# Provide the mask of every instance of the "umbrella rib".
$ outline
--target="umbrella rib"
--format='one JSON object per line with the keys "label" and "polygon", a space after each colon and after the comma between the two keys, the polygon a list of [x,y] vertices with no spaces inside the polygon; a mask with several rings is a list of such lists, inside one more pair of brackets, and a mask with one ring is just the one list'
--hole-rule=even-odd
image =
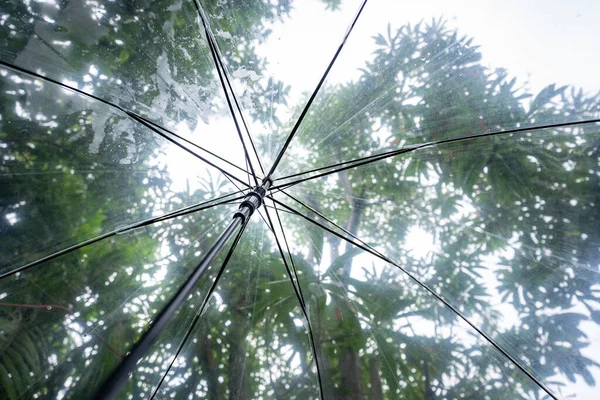
{"label": "umbrella rib", "polygon": [[241,179],[219,167],[215,164],[202,157],[190,149],[171,138],[160,130],[136,114],[127,111],[126,113],[134,120],[140,123],[157,134],[161,136],[171,142],[175,144],[182,149],[190,154],[199,158],[206,163],[220,171],[223,174],[230,177],[235,180],[243,184],[248,187],[251,187]]}
{"label": "umbrella rib", "polygon": [[489,132],[461,137],[445,139],[436,141],[413,145],[400,149],[335,164],[332,165],[290,175],[286,177],[274,179],[277,181],[324,170],[334,167],[341,167],[335,169],[326,171],[319,174],[278,185],[274,185],[271,190],[286,188],[311,180],[367,164],[373,163],[377,161],[429,147],[476,139],[480,138],[528,132],[555,128],[559,128],[576,126],[596,123],[600,123],[600,118],[574,121],[523,128],[518,128],[509,130]]}
{"label": "umbrella rib", "polygon": [[[318,211],[312,207],[306,204],[299,199],[289,194],[283,190],[281,190],[281,194],[282,193],[296,202],[305,208],[309,210],[330,224],[334,226],[350,236],[354,239],[358,241],[365,246],[370,248],[374,252],[378,253],[381,258],[385,258],[385,255],[374,248],[367,243],[366,243],[351,232],[337,224],[331,220],[322,213]],[[293,214],[293,212],[287,211]]]}
{"label": "umbrella rib", "polygon": [[281,257],[284,263],[285,268],[298,300],[304,317],[307,323],[309,340],[317,372],[317,382],[318,380],[320,399],[324,399],[320,365],[318,359],[312,326],[309,318],[301,288],[299,282],[298,277],[291,253],[287,244],[287,241],[284,230],[278,215],[279,223],[292,265],[295,279],[296,279],[296,284],[292,276],[292,272],[288,264],[269,213],[265,207],[265,213],[269,222],[267,226],[272,232],[274,237]]}
{"label": "umbrella rib", "polygon": [[[256,147],[246,121],[237,97],[231,83],[227,69],[224,64],[222,55],[220,53],[217,43],[211,30],[206,28],[207,25],[205,20],[203,18],[203,23],[205,26],[205,32],[207,36],[211,38],[215,50],[216,58],[220,65],[223,72],[224,77],[239,114],[246,133],[248,137],[255,156],[258,162],[258,164],[263,175],[265,174],[265,172]],[[197,9],[201,6],[197,4]]]}
{"label": "umbrella rib", "polygon": [[[254,180],[256,185],[258,185],[258,180],[251,160],[250,159],[249,153],[238,122],[228,93],[227,88],[224,82],[223,75],[224,73],[219,66],[218,59],[214,46],[215,46],[211,39],[208,39],[210,49],[211,47],[211,52],[216,63],[216,67],[219,77],[220,82],[222,86],[230,112],[234,121],[237,132],[242,145],[246,160],[250,168],[250,172]],[[206,37],[209,37],[208,32]]]}
{"label": "umbrella rib", "polygon": [[206,149],[176,133],[149,120],[143,117],[138,114],[131,112],[130,116],[134,116],[143,120],[159,129],[163,130],[173,136],[198,149],[207,153],[212,156],[229,165],[237,169],[245,174],[248,174],[248,171],[244,169],[230,161]]}
{"label": "umbrella rib", "polygon": [[[218,59],[221,63],[222,68],[224,72],[224,76],[227,84],[231,92],[233,98],[241,120],[244,127],[255,156],[258,162],[259,167],[263,175],[265,174],[265,171],[261,161],[255,144],[249,129],[235,93],[228,76],[227,70],[223,64],[221,57],[218,57]],[[215,45],[216,51],[219,48]]]}
{"label": "umbrella rib", "polygon": [[[167,135],[159,131],[155,126],[182,140],[190,142],[171,131],[155,123],[152,123],[145,118],[110,101],[65,84],[52,78],[45,76],[5,62],[0,59],[0,65],[19,72],[57,85],[65,89],[94,100],[118,110],[138,122],[145,121],[144,125],[167,140],[218,170],[225,175],[229,175],[240,181],[239,179],[198,154],[192,151],[188,148]],[[209,154],[215,155],[199,146],[195,145],[197,148],[201,149]],[[220,159],[223,158],[216,156]]]}
{"label": "umbrella rib", "polygon": [[[299,281],[297,270],[293,261],[292,254],[290,250],[280,217],[276,206],[274,207],[279,227],[281,230],[285,246],[290,259],[291,270],[287,272],[292,272],[294,279],[291,283],[295,283],[298,290],[299,299],[306,308],[306,304]],[[270,213],[266,212],[269,224],[273,230],[273,234],[275,235],[274,225],[270,217]],[[281,246],[281,253],[283,256],[283,249]],[[278,247],[280,243],[278,239],[275,241],[278,242]]]}
{"label": "umbrella rib", "polygon": [[[163,215],[138,222],[123,228],[116,229],[66,248],[14,269],[0,275],[0,280],[29,269],[33,267],[56,258],[100,241],[107,238],[149,225],[178,217],[217,206],[243,199],[244,195],[240,195],[233,198],[227,198],[239,192],[234,192],[214,199],[189,206],[180,209]],[[215,203],[216,200],[222,200]]]}
{"label": "umbrella rib", "polygon": [[[350,165],[353,166],[358,163],[370,160],[375,161],[386,158],[405,153],[411,151],[415,147],[423,145],[417,145],[415,146],[408,146],[404,148],[363,157],[356,159],[341,162],[296,173],[283,177],[273,179],[273,182],[281,181],[316,172],[331,170],[337,167],[348,166]],[[332,173],[339,171],[340,170],[336,170]]]}
{"label": "umbrella rib", "polygon": [[[207,22],[204,17],[200,6],[196,0],[194,2],[200,19],[201,20],[214,63],[218,74],[219,80],[223,90],[237,133],[242,145],[246,160],[250,167],[250,170],[256,185],[259,184],[249,155],[247,146],[243,137],[240,126],[235,113],[223,75],[225,75],[225,70],[222,71],[223,65],[221,64],[219,56],[216,50],[216,43],[214,42],[209,30]],[[232,97],[236,98],[232,90]]]}
{"label": "umbrella rib", "polygon": [[[279,211],[284,212],[288,214],[293,214],[293,213],[287,210],[280,209]],[[269,206],[265,204],[264,206],[267,208],[275,209],[275,207],[273,206]],[[280,191],[282,191],[281,189]]]}
{"label": "umbrella rib", "polygon": [[293,208],[271,197],[268,197],[275,203],[293,212],[293,213],[318,226],[332,234],[396,267],[406,275],[414,282],[429,293],[446,306],[471,327],[498,351],[516,366],[519,370],[525,374],[552,398],[558,400],[558,398],[549,388],[522,365],[520,361],[511,355],[499,345],[487,334],[473,323],[459,310],[443,297],[409,271],[386,256],[381,255],[376,252],[371,250],[370,247],[354,241],[344,236],[315,220],[306,216]]}
{"label": "umbrella rib", "polygon": [[293,138],[296,134],[300,125],[308,112],[308,111],[325,81],[328,75],[345,45],[359,18],[368,0],[363,0],[363,1],[358,11],[346,33],[342,41],[321,78],[302,111],[299,117],[278,154],[272,166],[267,175],[267,179],[271,177],[282,158]]}
{"label": "umbrella rib", "polygon": [[162,376],[160,381],[156,387],[150,399],[153,400],[158,393],[162,384],[171,370],[174,364],[198,322],[204,313],[210,299],[215,290],[230,259],[249,221],[248,219],[244,224],[236,236],[233,243],[228,252],[212,284],[203,300],[201,305],[194,317],[175,353],[166,371]]}

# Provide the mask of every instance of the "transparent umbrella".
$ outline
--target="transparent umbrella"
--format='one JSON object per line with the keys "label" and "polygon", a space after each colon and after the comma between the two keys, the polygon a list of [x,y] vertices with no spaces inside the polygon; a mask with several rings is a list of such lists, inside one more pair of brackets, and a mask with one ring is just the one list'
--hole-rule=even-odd
{"label": "transparent umbrella", "polygon": [[535,7],[514,2],[487,3],[427,1],[412,5],[382,0],[331,0],[250,2],[222,0],[106,1],[13,1],[0,4],[0,398],[146,398],[273,399],[593,398],[600,371],[600,215],[600,96],[597,6],[580,1]]}

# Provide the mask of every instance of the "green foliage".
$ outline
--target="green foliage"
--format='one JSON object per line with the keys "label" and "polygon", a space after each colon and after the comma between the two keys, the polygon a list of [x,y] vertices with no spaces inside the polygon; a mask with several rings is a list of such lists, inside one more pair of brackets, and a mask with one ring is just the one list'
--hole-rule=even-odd
{"label": "green foliage", "polygon": [[[596,258],[589,253],[589,246],[598,243],[596,205],[598,200],[597,179],[598,128],[592,125],[470,140],[431,147],[302,184],[289,190],[321,213],[373,245],[453,305],[555,392],[578,392],[570,383],[580,378],[593,387],[596,361],[580,350],[591,345],[590,329],[600,298],[592,288],[598,284]],[[363,69],[361,78],[346,85],[326,88],[319,94],[296,139],[303,148],[288,159],[286,167],[294,171],[307,170],[409,145],[528,126],[598,118],[598,96],[584,96],[581,90],[550,84],[538,94],[531,94],[503,69],[490,70],[480,65],[481,51],[440,20],[392,29],[374,36],[375,56]],[[330,247],[332,268],[307,286],[320,307],[322,320],[336,320],[330,308],[339,309],[344,318],[343,331],[352,336],[351,348],[364,362],[329,376],[327,385],[339,388],[359,374],[364,380],[340,398],[365,398],[376,376],[387,383],[383,397],[430,398],[477,398],[483,389],[492,398],[537,398],[541,392],[508,363],[498,365],[489,360],[499,357],[482,342],[463,342],[465,333],[447,334],[460,328],[462,322],[421,289],[412,292],[396,273],[388,277],[377,271],[393,266],[365,267],[366,259],[347,252],[338,238],[325,236],[324,248]],[[416,318],[410,325],[434,327],[436,334],[419,330],[401,336],[402,314]],[[326,357],[342,362],[345,347],[333,332],[323,335],[337,338]],[[373,358],[380,367],[380,374],[369,373]],[[412,352],[413,360],[395,359],[395,355]],[[342,257],[351,259],[349,268],[338,268]],[[508,381],[494,378],[494,370],[511,377]],[[390,384],[392,376],[400,382],[396,393]],[[350,299],[353,306],[344,307],[337,298]],[[360,322],[362,333],[356,338],[356,323]],[[295,232],[294,239],[303,240],[303,232]],[[428,359],[430,348],[441,349]],[[289,222],[292,232],[300,222]]]}
{"label": "green foliage", "polygon": [[[597,281],[598,215],[598,129],[595,125],[473,140],[429,148],[305,183],[293,191],[312,207],[383,252],[458,309],[556,392],[568,381],[582,380],[593,387],[596,361],[583,353],[590,342],[583,323],[599,323]],[[250,224],[214,294],[159,391],[158,398],[318,398],[317,368],[310,342],[314,342],[326,398],[479,398],[484,391],[491,399],[541,398],[541,390],[453,313],[400,270],[298,218],[286,214],[284,225],[312,329],[312,337],[275,243],[264,225]],[[207,172],[181,192],[174,191],[166,159],[182,155],[118,113],[9,71],[0,86],[1,195],[0,252],[3,272],[127,224],[234,190],[219,174]],[[222,206],[108,238],[4,280],[0,293],[0,383],[4,397],[84,398],[109,375],[210,246],[232,209]],[[538,94],[530,93],[505,71],[483,68],[480,49],[441,20],[385,29],[373,38],[374,54],[357,81],[324,89],[314,102],[315,113],[308,116],[297,139],[304,148],[287,166],[300,171],[414,144],[543,123],[597,117],[599,99],[572,88],[550,84]],[[208,118],[220,102],[212,62],[197,28],[192,4],[161,2],[106,2],[97,9],[108,17],[97,23],[85,16],[74,22],[67,2],[51,13],[40,4],[9,3],[6,7],[18,33],[11,35],[6,23],[0,31],[0,40],[9,40],[1,59],[13,63],[41,38],[49,73],[74,79],[84,88],[163,123],[185,120],[194,126],[198,104]],[[235,40],[218,42],[233,68],[251,63],[263,68],[266,62],[255,54],[257,41],[269,36],[268,23],[286,17],[293,2],[274,2],[202,2],[214,29],[230,33]],[[132,377],[124,397],[149,398],[158,386],[215,276],[221,257]],[[285,83],[270,80],[265,88],[258,83],[249,88],[254,121],[267,121],[264,91],[277,91],[285,105]],[[41,16],[45,11],[57,21],[54,34],[72,41],[71,53],[62,58],[50,49]],[[106,82],[91,75],[91,64],[106,76]],[[428,252],[410,245],[421,239]],[[333,10],[341,1],[331,0],[324,3]],[[144,15],[148,24],[134,23]]]}

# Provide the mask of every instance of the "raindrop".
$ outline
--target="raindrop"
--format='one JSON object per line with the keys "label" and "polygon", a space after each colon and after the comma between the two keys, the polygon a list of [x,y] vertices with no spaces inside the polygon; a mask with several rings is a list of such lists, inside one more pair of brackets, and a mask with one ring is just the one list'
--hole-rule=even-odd
{"label": "raindrop", "polygon": [[47,310],[52,310],[52,307],[51,306],[47,306]]}

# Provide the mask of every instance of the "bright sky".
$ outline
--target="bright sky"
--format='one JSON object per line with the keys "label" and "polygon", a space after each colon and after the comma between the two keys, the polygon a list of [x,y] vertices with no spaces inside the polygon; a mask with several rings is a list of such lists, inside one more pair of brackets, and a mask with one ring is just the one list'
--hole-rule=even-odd
{"label": "bright sky", "polygon": [[[533,91],[539,91],[549,83],[569,84],[584,88],[588,92],[600,91],[600,75],[596,72],[600,61],[598,39],[600,32],[600,3],[593,0],[545,2],[542,8],[539,2],[511,0],[479,1],[457,0],[453,1],[437,0],[409,1],[369,0],[338,62],[329,77],[328,83],[339,83],[359,76],[358,70],[370,56],[374,47],[372,36],[385,32],[389,22],[393,29],[406,24],[443,16],[449,20],[449,27],[458,29],[462,34],[475,38],[474,44],[480,45],[485,65],[506,68],[511,76],[516,76],[523,82],[528,80]],[[296,3],[290,19],[275,25],[273,33],[265,45],[260,47],[258,53],[271,60],[268,71],[283,82],[292,85],[292,100],[297,100],[302,91],[314,88],[345,32],[360,3],[355,0],[345,1],[341,10],[329,13],[318,0],[304,0]]]}

